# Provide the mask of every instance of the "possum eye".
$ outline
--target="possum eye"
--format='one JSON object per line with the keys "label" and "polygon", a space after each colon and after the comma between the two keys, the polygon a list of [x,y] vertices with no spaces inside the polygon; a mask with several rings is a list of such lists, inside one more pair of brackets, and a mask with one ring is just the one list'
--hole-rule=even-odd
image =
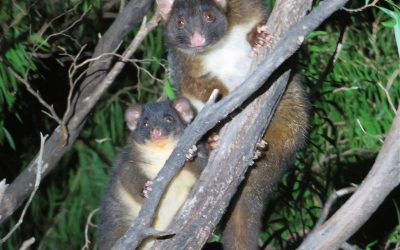
{"label": "possum eye", "polygon": [[177,21],[177,27],[180,29],[184,28],[185,24],[185,18],[182,16],[183,17],[179,17]]}
{"label": "possum eye", "polygon": [[207,22],[211,23],[215,21],[215,16],[210,12],[212,11],[205,11],[203,14],[203,16],[206,22]]}
{"label": "possum eye", "polygon": [[167,123],[171,123],[173,121],[173,117],[169,115],[167,115],[164,117],[164,121]]}
{"label": "possum eye", "polygon": [[149,125],[149,121],[146,119],[145,119],[142,124],[143,124],[144,127],[148,127]]}

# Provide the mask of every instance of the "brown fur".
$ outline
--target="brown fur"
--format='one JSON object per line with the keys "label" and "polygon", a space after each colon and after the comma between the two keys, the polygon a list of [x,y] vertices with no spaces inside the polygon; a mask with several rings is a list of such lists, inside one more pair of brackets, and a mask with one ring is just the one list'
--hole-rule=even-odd
{"label": "brown fur", "polygon": [[267,11],[264,4],[258,0],[246,0],[248,1],[240,0],[230,0],[228,4],[227,14],[229,22],[230,27],[243,24],[254,21],[259,22],[266,20],[267,16]]}
{"label": "brown fur", "polygon": [[263,138],[268,144],[268,149],[265,156],[251,169],[243,184],[241,192],[232,205],[232,210],[223,232],[223,237],[224,249],[234,249],[238,250],[247,249],[258,249],[258,239],[262,224],[262,216],[269,196],[279,181],[284,171],[287,167],[292,162],[296,152],[304,145],[306,138],[309,124],[308,103],[305,93],[297,76],[289,85]]}
{"label": "brown fur", "polygon": [[181,65],[183,65],[182,70],[184,72],[188,72],[188,74],[183,74],[182,77],[181,82],[185,82],[187,84],[181,85],[181,89],[180,89],[184,96],[189,96],[200,100],[206,102],[208,98],[211,94],[214,89],[218,89],[221,95],[227,95],[228,91],[224,85],[220,80],[211,77],[207,75],[202,75],[198,74],[198,68],[202,67],[202,64],[200,60],[189,57],[183,57],[186,62]]}

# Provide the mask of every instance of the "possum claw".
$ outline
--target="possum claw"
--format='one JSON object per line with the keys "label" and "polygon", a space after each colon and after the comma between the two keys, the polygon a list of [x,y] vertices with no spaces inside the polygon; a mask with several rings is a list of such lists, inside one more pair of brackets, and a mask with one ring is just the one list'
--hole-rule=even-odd
{"label": "possum claw", "polygon": [[189,150],[187,154],[186,155],[186,159],[190,161],[192,161],[195,157],[197,154],[197,146],[195,145],[193,145]]}
{"label": "possum claw", "polygon": [[268,28],[266,24],[260,24],[253,28],[253,29],[249,35],[249,41],[252,48],[251,56],[253,57],[257,56],[262,48],[271,48],[274,42],[273,36],[268,33]]}
{"label": "possum claw", "polygon": [[149,180],[147,181],[146,181],[142,190],[142,195],[144,198],[148,198],[150,193],[152,190],[153,181]]}
{"label": "possum claw", "polygon": [[217,148],[219,139],[219,134],[215,132],[212,132],[210,136],[207,139],[207,148],[210,152],[211,151]]}
{"label": "possum claw", "polygon": [[253,160],[257,160],[264,156],[265,154],[265,152],[268,148],[268,144],[265,140],[261,139],[257,144],[256,150],[255,151],[253,155]]}

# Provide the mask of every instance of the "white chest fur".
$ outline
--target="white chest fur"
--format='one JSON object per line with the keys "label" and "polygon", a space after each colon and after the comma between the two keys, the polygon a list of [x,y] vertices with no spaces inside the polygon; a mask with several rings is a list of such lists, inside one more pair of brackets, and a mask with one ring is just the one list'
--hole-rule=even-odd
{"label": "white chest fur", "polygon": [[251,51],[251,47],[247,39],[248,34],[256,24],[254,23],[247,24],[233,27],[227,35],[209,52],[203,57],[204,74],[208,73],[216,77],[222,81],[228,89],[230,91],[231,91],[238,87],[247,77],[252,65]]}

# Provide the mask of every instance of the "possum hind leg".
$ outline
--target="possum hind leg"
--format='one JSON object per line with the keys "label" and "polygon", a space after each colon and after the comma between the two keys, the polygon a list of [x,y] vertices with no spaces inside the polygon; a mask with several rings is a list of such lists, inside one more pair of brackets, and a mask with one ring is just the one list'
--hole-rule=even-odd
{"label": "possum hind leg", "polygon": [[258,161],[256,165],[252,167],[242,185],[242,189],[231,205],[230,213],[226,224],[223,231],[223,235],[222,239],[225,250],[252,250],[259,249],[258,242],[259,235],[262,225],[262,216],[266,206],[269,196],[279,181],[287,166],[292,163],[296,153],[305,143],[307,133],[309,124],[308,103],[306,96],[297,77],[289,85],[263,138],[268,144],[268,148],[263,158]]}

